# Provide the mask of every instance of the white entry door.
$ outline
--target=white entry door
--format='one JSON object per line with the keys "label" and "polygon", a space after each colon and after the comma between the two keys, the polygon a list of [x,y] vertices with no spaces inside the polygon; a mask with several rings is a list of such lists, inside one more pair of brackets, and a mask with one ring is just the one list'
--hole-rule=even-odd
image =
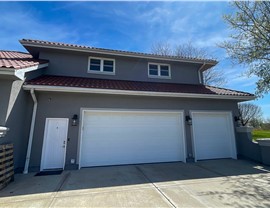
{"label": "white entry door", "polygon": [[163,111],[159,112],[147,111],[90,111],[87,110],[83,112],[83,121],[81,141],[80,167],[98,166],[127,164],[148,163],[160,162],[185,161],[185,140],[183,116],[183,112],[169,112]]}
{"label": "white entry door", "polygon": [[193,136],[195,155],[196,160],[214,159],[223,158],[236,158],[236,151],[234,130],[231,112],[200,111],[191,111],[192,120]]}
{"label": "white entry door", "polygon": [[68,119],[66,118],[47,118],[46,120],[44,136],[42,153],[41,166],[40,170],[53,169],[64,169],[66,150],[67,135],[68,129]]}

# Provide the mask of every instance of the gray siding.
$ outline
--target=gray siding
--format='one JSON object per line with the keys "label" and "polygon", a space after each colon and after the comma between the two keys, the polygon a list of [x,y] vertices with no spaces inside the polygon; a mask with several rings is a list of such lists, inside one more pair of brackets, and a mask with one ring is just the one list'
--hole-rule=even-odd
{"label": "gray siding", "polygon": [[[46,118],[70,118],[75,114],[80,115],[80,108],[103,108],[126,109],[154,109],[185,110],[185,114],[188,114],[189,110],[218,110],[233,111],[233,115],[237,115],[237,102],[228,100],[198,99],[169,98],[155,97],[131,96],[100,95],[96,94],[60,93],[44,93],[38,92],[38,108],[34,134],[32,153],[30,164],[31,167],[39,167],[41,158],[43,140],[45,123]],[[69,124],[68,135],[69,140],[67,145],[66,166],[70,166],[70,160],[73,158],[77,160],[77,154],[78,134],[79,126],[75,127]],[[187,155],[192,153],[192,146],[190,130],[190,126],[186,125],[187,149]]]}
{"label": "gray siding", "polygon": [[[87,53],[77,52],[72,52],[50,51],[41,51],[39,58],[46,59],[50,61],[48,69],[46,70],[46,74],[53,75],[71,76],[80,77],[86,77],[108,79],[127,80],[142,81],[159,82],[180,83],[199,84],[199,79],[198,70],[201,64],[182,63],[169,61],[167,62],[163,62],[155,60],[149,60],[137,58],[104,55]],[[96,57],[110,58],[115,59],[116,73],[115,75],[106,75],[89,73],[87,72],[88,64],[88,60],[89,56]],[[165,63],[170,64],[171,68],[171,79],[148,78],[148,62],[161,63]]]}
{"label": "gray siding", "polygon": [[29,92],[25,92],[22,88],[23,81],[19,80],[0,80],[0,93],[1,97],[0,108],[0,125],[8,127],[10,129],[7,134],[4,138],[0,138],[0,144],[13,143],[14,145],[14,165],[15,169],[24,167],[25,158],[28,140],[28,136],[31,118],[32,110],[32,104],[31,100],[29,96]]}

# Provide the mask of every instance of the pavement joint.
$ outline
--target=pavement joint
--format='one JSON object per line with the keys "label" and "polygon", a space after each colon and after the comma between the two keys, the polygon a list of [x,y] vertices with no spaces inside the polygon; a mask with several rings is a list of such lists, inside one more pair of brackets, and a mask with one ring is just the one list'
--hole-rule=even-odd
{"label": "pavement joint", "polygon": [[193,164],[193,165],[201,168],[208,171],[216,174],[223,177],[228,177],[224,174],[221,174],[221,173],[208,168],[203,166],[199,164]]}
{"label": "pavement joint", "polygon": [[148,178],[146,174],[142,171],[140,167],[136,166],[136,169],[150,182],[155,188],[158,192],[159,193],[167,200],[172,207],[176,208],[176,207],[172,201],[166,196],[167,195],[163,193],[159,188],[160,187],[158,187],[152,182],[150,178]]}
{"label": "pavement joint", "polygon": [[131,191],[135,191],[145,189],[152,189],[152,187],[140,187],[136,188],[131,188],[130,190],[130,188],[119,190],[114,190],[100,191],[102,190],[88,192],[86,193],[81,193],[69,195],[63,195],[65,194],[61,195],[55,196],[55,198],[63,198],[67,197],[74,196],[89,195],[103,193],[101,194],[111,193],[111,192],[115,193],[120,192]]}
{"label": "pavement joint", "polygon": [[52,198],[50,202],[48,207],[50,208],[52,206],[53,202],[56,197],[58,193],[62,188],[67,181],[71,174],[70,172],[67,172],[64,176],[60,181],[58,185],[56,187],[53,193],[54,193],[52,196]]}

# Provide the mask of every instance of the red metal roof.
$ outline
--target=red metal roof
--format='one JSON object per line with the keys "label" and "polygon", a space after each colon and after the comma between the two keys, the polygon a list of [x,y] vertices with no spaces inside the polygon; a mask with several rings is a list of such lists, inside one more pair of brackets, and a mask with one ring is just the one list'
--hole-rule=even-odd
{"label": "red metal roof", "polygon": [[85,78],[77,77],[53,76],[45,75],[26,82],[25,85],[35,85],[50,86],[73,87],[83,88],[104,89],[118,90],[141,91],[157,92],[180,93],[202,94],[217,95],[240,96],[255,96],[249,93],[227,89],[203,85],[183,84],[164,83],[132,81],[116,80]]}
{"label": "red metal roof", "polygon": [[69,44],[65,43],[48,41],[40,40],[27,39],[23,39],[19,42],[23,45],[31,44],[44,46],[61,47],[79,49],[86,49],[99,51],[106,52],[110,52],[121,53],[127,55],[136,55],[149,56],[159,58],[170,58],[182,60],[197,61],[203,62],[207,62],[208,64],[215,65],[217,64],[217,61],[213,59],[208,59],[192,57],[177,56],[167,55],[163,55],[147,53],[137,52],[128,51],[120,50],[109,49],[101,48],[86,46],[79,45],[75,44]]}
{"label": "red metal roof", "polygon": [[33,66],[36,66],[40,64],[48,63],[48,61],[47,60],[43,60],[35,59],[30,54],[21,52],[11,51],[2,51],[1,49],[0,54],[0,68],[13,69],[21,69]]}

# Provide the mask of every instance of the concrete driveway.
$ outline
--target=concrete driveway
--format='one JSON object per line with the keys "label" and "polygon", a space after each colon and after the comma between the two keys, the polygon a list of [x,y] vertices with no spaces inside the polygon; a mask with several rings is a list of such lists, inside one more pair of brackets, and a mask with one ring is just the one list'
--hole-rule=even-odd
{"label": "concrete driveway", "polygon": [[269,167],[243,160],[231,160],[217,160],[205,161],[194,163],[172,163],[150,164],[92,168],[70,171],[64,171],[61,175],[47,176],[34,176],[34,174],[23,175],[21,174],[16,175],[15,181],[6,188],[0,192],[0,207],[244,207],[270,207],[270,169]]}

